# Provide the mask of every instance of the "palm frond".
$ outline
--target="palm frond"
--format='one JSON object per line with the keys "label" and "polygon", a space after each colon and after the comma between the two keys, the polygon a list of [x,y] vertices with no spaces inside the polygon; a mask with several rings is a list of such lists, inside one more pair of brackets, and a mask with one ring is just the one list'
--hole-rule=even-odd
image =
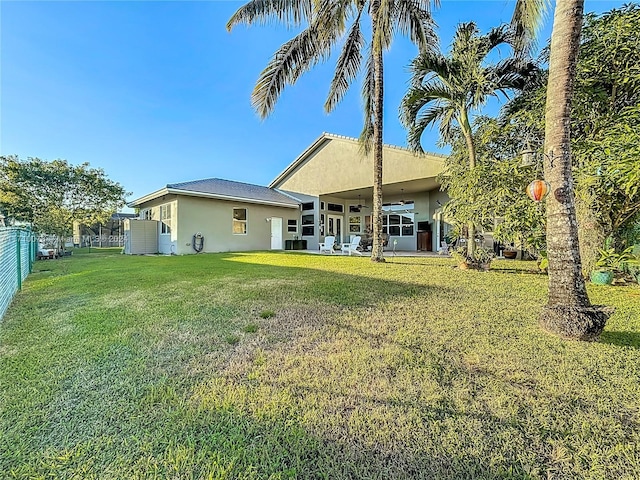
{"label": "palm frond", "polygon": [[435,123],[440,123],[440,127],[442,128],[442,122],[451,117],[447,112],[451,109],[445,105],[435,105],[422,111],[412,124],[409,126],[407,138],[408,145],[411,150],[422,153],[421,138],[424,131],[429,127],[433,127]]}
{"label": "palm frond", "polygon": [[492,28],[487,34],[482,36],[483,44],[482,52],[485,56],[492,50],[498,46],[506,43],[510,45],[514,42],[514,33],[510,26],[506,25],[500,25],[500,26]]}
{"label": "palm frond", "polygon": [[453,139],[454,133],[454,126],[453,124],[456,119],[457,110],[453,108],[448,108],[443,114],[439,124],[440,138],[445,142],[449,142]]}
{"label": "palm frond", "polygon": [[[438,44],[438,38],[436,32],[436,25],[431,15],[431,2],[427,0],[397,0],[394,11],[394,22],[401,33],[408,36],[421,52],[426,51],[437,52]],[[440,3],[436,0],[435,4]]]}
{"label": "palm frond", "polygon": [[328,97],[324,106],[326,112],[331,112],[342,99],[346,93],[351,83],[357,75],[360,69],[362,58],[362,50],[365,44],[365,40],[360,27],[360,23],[362,8],[361,7],[347,37],[346,41],[336,65],[336,69],[331,84]]}
{"label": "palm frond", "polygon": [[372,32],[374,45],[382,51],[386,51],[390,47],[393,37],[393,26],[392,19],[393,0],[372,0],[371,5],[370,12],[372,24]]}
{"label": "palm frond", "polygon": [[320,41],[316,26],[312,25],[291,40],[281,46],[261,73],[257,81],[251,96],[252,104],[261,118],[266,118],[272,111],[285,86],[293,84],[301,75],[330,54],[330,45]]}
{"label": "palm frond", "polygon": [[366,154],[370,152],[373,146],[374,102],[374,53],[372,41],[368,49],[361,93],[363,102],[364,117],[363,128],[360,135],[359,140],[361,150]]}
{"label": "palm frond", "polygon": [[511,22],[515,37],[514,46],[517,55],[527,54],[532,52],[536,46],[535,38],[541,27],[546,16],[547,8],[549,4],[549,0],[517,0]]}
{"label": "palm frond", "polygon": [[439,52],[426,51],[421,53],[410,63],[409,70],[412,75],[411,81],[412,85],[418,85],[423,83],[427,77],[438,76],[443,82],[451,77],[452,63]]}
{"label": "palm frond", "polygon": [[233,27],[239,24],[251,25],[255,23],[266,24],[273,20],[288,26],[298,26],[305,22],[310,22],[313,10],[313,0],[251,0],[236,11],[228,21],[226,27],[229,32]]}
{"label": "palm frond", "polygon": [[400,118],[402,123],[406,126],[408,126],[415,122],[421,110],[429,104],[434,102],[438,103],[445,102],[453,104],[455,100],[453,97],[453,93],[446,85],[438,83],[435,81],[426,85],[410,88],[401,103],[400,109],[401,113]]}

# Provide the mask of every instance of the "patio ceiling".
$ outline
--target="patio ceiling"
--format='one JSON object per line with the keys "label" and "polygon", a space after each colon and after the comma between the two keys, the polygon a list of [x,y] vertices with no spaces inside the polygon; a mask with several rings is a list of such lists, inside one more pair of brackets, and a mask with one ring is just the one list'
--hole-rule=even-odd
{"label": "patio ceiling", "polygon": [[[426,178],[391,184],[383,185],[383,196],[409,195],[413,193],[420,193],[438,188],[439,184],[434,177]],[[346,199],[352,199],[356,198],[360,195],[363,199],[372,198],[373,194],[373,187],[367,187],[358,189],[324,194],[321,196],[328,196]]]}

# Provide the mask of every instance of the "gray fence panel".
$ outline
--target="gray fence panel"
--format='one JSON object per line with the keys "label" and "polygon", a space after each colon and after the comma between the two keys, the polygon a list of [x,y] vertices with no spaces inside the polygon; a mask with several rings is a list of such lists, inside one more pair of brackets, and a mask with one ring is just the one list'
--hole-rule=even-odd
{"label": "gray fence panel", "polygon": [[34,258],[35,252],[32,233],[29,229],[10,227],[0,227],[0,320],[4,316],[15,294],[21,287],[22,281],[27,277],[30,272]]}

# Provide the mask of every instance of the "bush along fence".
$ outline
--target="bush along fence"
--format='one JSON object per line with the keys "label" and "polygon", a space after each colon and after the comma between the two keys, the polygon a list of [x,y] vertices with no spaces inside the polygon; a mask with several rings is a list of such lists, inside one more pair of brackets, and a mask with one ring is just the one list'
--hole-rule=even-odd
{"label": "bush along fence", "polygon": [[16,292],[22,288],[22,283],[30,272],[37,253],[37,242],[31,230],[27,228],[9,227],[0,227],[0,320],[2,319],[12,300]]}

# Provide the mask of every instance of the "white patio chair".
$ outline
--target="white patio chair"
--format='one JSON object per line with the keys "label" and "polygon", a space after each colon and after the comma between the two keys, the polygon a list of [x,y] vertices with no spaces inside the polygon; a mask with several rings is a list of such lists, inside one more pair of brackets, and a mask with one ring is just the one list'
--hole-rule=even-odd
{"label": "white patio chair", "polygon": [[352,252],[358,255],[362,255],[362,253],[356,249],[360,246],[361,237],[359,236],[355,236],[350,243],[345,243],[341,245],[341,250],[343,255],[347,253],[351,256]]}
{"label": "white patio chair", "polygon": [[448,255],[450,254],[449,249],[449,247],[446,241],[442,241],[441,244],[441,248],[439,249],[439,253],[443,255]]}
{"label": "white patio chair", "polygon": [[319,244],[320,253],[326,253],[333,254],[334,252],[335,236],[326,236],[324,242]]}

